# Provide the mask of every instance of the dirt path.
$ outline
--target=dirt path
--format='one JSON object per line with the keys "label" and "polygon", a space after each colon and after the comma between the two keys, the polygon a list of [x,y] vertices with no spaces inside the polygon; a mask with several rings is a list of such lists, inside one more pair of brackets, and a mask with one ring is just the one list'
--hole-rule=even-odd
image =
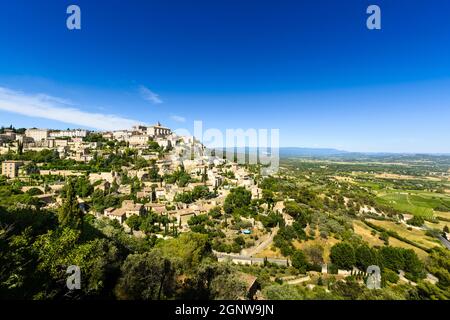
{"label": "dirt path", "polygon": [[253,247],[244,249],[241,251],[241,255],[248,256],[253,256],[267,248],[273,241],[274,236],[276,235],[279,229],[278,225],[277,227],[273,228],[272,231],[267,238],[262,241],[257,245]]}
{"label": "dirt path", "polygon": [[[274,236],[278,233],[279,227],[280,226],[275,226],[277,227],[273,228],[270,234],[267,238],[260,242],[256,245],[250,248],[243,249],[241,252],[241,255],[251,257],[259,253],[264,250],[272,244]],[[282,211],[282,215],[284,219],[286,225],[291,225],[294,221],[294,219],[289,215],[283,212]],[[284,209],[284,205],[283,208],[281,209]]]}

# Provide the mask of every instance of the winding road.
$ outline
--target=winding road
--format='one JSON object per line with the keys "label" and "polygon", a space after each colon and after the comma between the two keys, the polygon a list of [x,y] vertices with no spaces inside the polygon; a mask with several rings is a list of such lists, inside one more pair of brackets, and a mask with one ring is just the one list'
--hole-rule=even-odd
{"label": "winding road", "polygon": [[450,241],[445,238],[441,235],[438,235],[438,237],[441,242],[446,248],[450,250]]}
{"label": "winding road", "polygon": [[[436,236],[445,247],[449,250],[450,250],[450,241],[448,240],[440,234],[439,234]],[[434,230],[428,227],[428,226],[424,225],[423,228],[427,230],[431,231]]]}
{"label": "winding road", "polygon": [[253,256],[267,248],[273,241],[274,236],[276,235],[279,229],[278,225],[277,227],[273,228],[273,229],[269,236],[257,245],[253,247],[245,249],[242,250],[240,255],[245,256]]}

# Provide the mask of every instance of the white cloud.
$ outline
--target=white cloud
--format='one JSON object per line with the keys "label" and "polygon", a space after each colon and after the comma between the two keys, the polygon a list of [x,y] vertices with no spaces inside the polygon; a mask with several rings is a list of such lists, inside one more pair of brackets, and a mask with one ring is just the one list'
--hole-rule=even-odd
{"label": "white cloud", "polygon": [[140,86],[139,89],[139,91],[143,99],[148,101],[154,104],[159,104],[163,103],[163,102],[159,96],[159,95],[155,93],[149,89],[144,86]]}
{"label": "white cloud", "polygon": [[182,123],[186,122],[186,119],[184,117],[175,115],[171,115],[170,118],[175,121],[178,122]]}
{"label": "white cloud", "polygon": [[124,118],[116,115],[110,114],[94,113],[86,112],[73,107],[73,103],[67,100],[43,94],[27,94],[23,92],[11,90],[0,86],[0,110],[20,114],[25,116],[42,118],[59,121],[63,122],[101,130],[110,130],[127,129],[141,122],[136,120]]}

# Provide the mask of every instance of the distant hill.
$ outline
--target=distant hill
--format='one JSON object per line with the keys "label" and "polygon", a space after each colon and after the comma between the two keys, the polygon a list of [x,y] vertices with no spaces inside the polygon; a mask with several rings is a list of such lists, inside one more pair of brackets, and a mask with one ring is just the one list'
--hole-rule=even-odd
{"label": "distant hill", "polygon": [[[381,152],[353,152],[331,148],[316,148],[294,147],[283,147],[279,149],[279,156],[283,158],[294,157],[329,157],[343,159],[358,159],[365,158],[369,159],[378,158],[387,158],[392,157],[396,159],[401,158],[407,159],[412,158],[416,159],[418,158],[441,157],[446,158],[450,157],[450,154],[439,153],[403,153]],[[216,148],[216,152],[222,152],[226,150],[227,153],[257,153],[259,150],[259,154],[270,154],[271,150],[270,148],[260,148],[225,148],[224,149]]]}
{"label": "distant hill", "polygon": [[329,148],[311,148],[289,147],[284,147],[286,148],[281,148],[279,149],[279,153],[281,157],[285,157],[306,156],[333,156],[344,155],[349,154],[349,152],[341,150]]}
{"label": "distant hill", "polygon": [[[336,156],[340,156],[348,154],[352,154],[350,152],[329,148],[313,148],[291,147],[286,147],[282,148],[279,148],[279,155],[282,157],[295,157],[299,156],[308,157],[315,157]],[[258,153],[258,148],[250,147],[252,148],[242,148],[226,148],[226,152],[249,153]],[[264,154],[270,153],[271,148],[259,148],[259,153]],[[220,148],[215,150],[220,151]]]}

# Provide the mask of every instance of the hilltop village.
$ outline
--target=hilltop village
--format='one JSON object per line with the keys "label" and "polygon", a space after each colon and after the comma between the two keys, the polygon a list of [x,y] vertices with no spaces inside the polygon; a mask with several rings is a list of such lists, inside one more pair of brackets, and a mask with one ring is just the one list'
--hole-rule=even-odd
{"label": "hilltop village", "polygon": [[[35,193],[33,197],[39,200],[39,205],[45,209],[58,208],[63,202],[61,191],[64,187],[67,179],[77,182],[87,189],[92,188],[92,192],[76,195],[81,210],[96,217],[115,220],[132,232],[131,226],[126,223],[132,216],[144,217],[150,212],[167,218],[179,232],[190,231],[188,221],[192,218],[224,205],[225,198],[233,187],[241,187],[248,191],[252,199],[258,199],[262,194],[255,180],[255,175],[242,166],[215,155],[215,151],[209,151],[193,137],[178,136],[170,129],[159,124],[152,126],[136,126],[129,130],[124,130],[109,132],[92,132],[85,130],[54,130],[31,128],[19,133],[12,129],[4,129],[0,137],[1,146],[0,154],[30,154],[43,156],[42,162],[38,159],[20,160],[5,160],[2,164],[2,174],[10,179],[19,179],[22,192]],[[95,201],[99,194],[120,197],[121,201],[107,207]],[[168,235],[167,229],[156,236]],[[136,235],[140,234],[139,230],[134,230]]]}

